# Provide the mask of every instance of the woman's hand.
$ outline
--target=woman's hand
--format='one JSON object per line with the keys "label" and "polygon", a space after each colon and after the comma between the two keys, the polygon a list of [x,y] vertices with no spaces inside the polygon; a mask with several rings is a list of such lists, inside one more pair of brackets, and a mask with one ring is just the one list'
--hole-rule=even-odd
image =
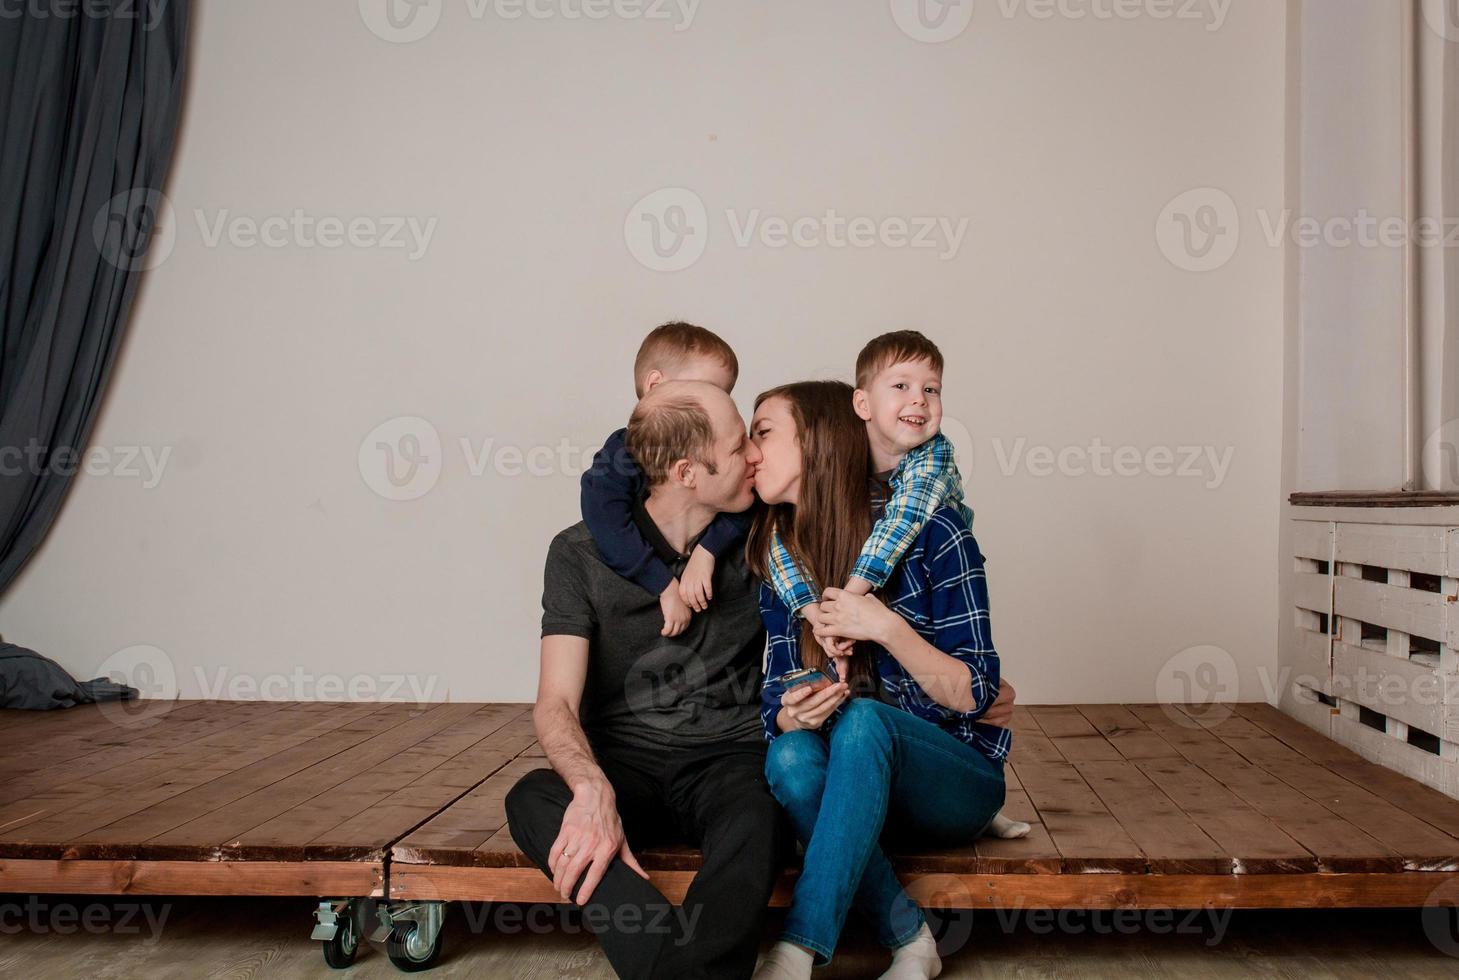
{"label": "woman's hand", "polygon": [[829,588],[824,591],[820,604],[820,621],[815,627],[816,638],[829,637],[876,642],[884,646],[892,630],[903,623],[901,617],[873,596],[856,594],[841,589]]}
{"label": "woman's hand", "polygon": [[782,696],[781,705],[776,717],[776,724],[782,731],[803,730],[818,730],[836,709],[849,695],[849,685],[842,681],[813,692],[809,683],[792,689]]}

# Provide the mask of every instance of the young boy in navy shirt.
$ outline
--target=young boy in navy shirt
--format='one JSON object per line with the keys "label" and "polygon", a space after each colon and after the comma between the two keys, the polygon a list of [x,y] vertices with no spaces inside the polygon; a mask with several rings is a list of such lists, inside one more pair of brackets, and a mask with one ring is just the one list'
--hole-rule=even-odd
{"label": "young boy in navy shirt", "polygon": [[[658,597],[665,621],[663,636],[677,636],[687,628],[693,612],[703,612],[712,598],[711,583],[716,559],[743,538],[748,522],[744,515],[721,514],[715,518],[692,553],[681,577],[677,579],[643,536],[632,517],[633,507],[647,490],[644,474],[625,446],[626,429],[620,429],[610,435],[581,481],[581,508],[584,521],[608,567]],[[735,353],[723,339],[707,329],[683,322],[670,322],[652,330],[642,342],[634,363],[635,392],[639,398],[664,381],[705,381],[731,394],[739,371]]]}

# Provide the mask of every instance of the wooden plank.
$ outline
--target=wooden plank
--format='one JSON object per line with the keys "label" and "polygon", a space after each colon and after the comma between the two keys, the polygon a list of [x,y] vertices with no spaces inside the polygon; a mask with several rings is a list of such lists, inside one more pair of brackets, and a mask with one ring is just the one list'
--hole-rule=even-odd
{"label": "wooden plank", "polygon": [[1147,864],[1144,853],[1081,776],[1079,770],[1067,762],[1020,763],[1017,767],[1020,780],[1029,798],[1043,819],[1043,823],[1063,861],[1063,870],[1068,873],[1113,872],[1146,872]]}
{"label": "wooden plank", "polygon": [[1154,758],[1135,763],[1139,770],[1231,857],[1235,874],[1314,873],[1319,870],[1317,858],[1282,830],[1279,825],[1248,805],[1208,773],[1176,754],[1175,758]]}
{"label": "wooden plank", "polygon": [[[133,812],[211,778],[228,768],[236,768],[291,746],[303,743],[315,734],[379,710],[379,705],[325,705],[311,713],[297,704],[284,704],[281,710],[247,712],[253,716],[239,725],[233,717],[213,733],[174,745],[164,739],[148,756],[87,778],[85,783],[51,788],[11,804],[0,835],[0,852],[18,856],[48,856],[31,850],[16,850],[8,842],[44,840],[48,835],[53,841],[68,842],[71,833],[94,825],[101,815]],[[275,733],[287,729],[288,736]]]}
{"label": "wooden plank", "polygon": [[[1393,735],[1378,731],[1354,718],[1340,716],[1333,719],[1333,737],[1335,742],[1359,754],[1366,760],[1409,780],[1434,788],[1443,793],[1459,796],[1459,761],[1445,758],[1422,750]],[[1356,715],[1356,705],[1344,701],[1344,707]]]}
{"label": "wooden plank", "polygon": [[406,862],[490,866],[503,859],[503,850],[483,846],[506,825],[505,795],[522,775],[537,768],[546,768],[538,758],[518,758],[504,766],[494,775],[480,783],[454,803],[393,845],[391,849],[392,859]]}
{"label": "wooden plank", "polygon": [[[984,838],[964,847],[933,851],[899,850],[890,857],[899,872],[914,873],[955,872],[1040,874],[1059,873],[1063,862],[1026,793],[1021,790],[1008,791],[1002,812],[1011,818],[1028,821],[1032,828],[1028,836],[1014,840]],[[466,818],[459,814],[444,817],[442,824],[451,823],[451,833],[466,832],[457,854],[445,854],[442,850],[422,846],[427,834],[403,841],[392,851],[396,860],[491,867],[534,867],[512,840],[500,802],[519,774],[505,774],[493,788],[484,788],[474,799],[477,810]],[[673,844],[636,848],[636,854],[647,868],[691,870],[700,867],[699,851],[685,845]],[[500,822],[500,826],[467,857],[464,853],[470,841]],[[532,758],[524,755],[518,758],[521,771],[530,771]]]}
{"label": "wooden plank", "polygon": [[1283,652],[1282,667],[1289,670],[1293,684],[1301,684],[1310,690],[1314,689],[1332,695],[1330,635],[1302,628],[1293,628],[1288,635],[1290,639]]}
{"label": "wooden plank", "polygon": [[1335,695],[1367,707],[1448,741],[1459,741],[1459,711],[1454,704],[1459,698],[1459,675],[1442,672],[1420,662],[1339,642],[1333,645],[1332,690]]}
{"label": "wooden plank", "polygon": [[1121,753],[1100,734],[1087,736],[1058,737],[1051,740],[1064,759],[1072,763],[1099,761],[1115,761],[1124,759]]}
{"label": "wooden plank", "polygon": [[1294,520],[1291,524],[1291,546],[1294,556],[1330,562],[1332,554],[1333,525],[1329,522],[1317,522],[1302,520]]}
{"label": "wooden plank", "polygon": [[1043,735],[1042,731],[1029,713],[1029,706],[1016,703],[1014,707],[1010,724],[1010,729],[1014,734],[1016,743],[1018,736],[1026,734],[1031,735]]}
{"label": "wooden plank", "polygon": [[115,705],[108,705],[82,715],[70,715],[71,708],[56,713],[62,720],[49,726],[43,731],[27,731],[27,742],[12,747],[0,761],[0,778],[13,778],[23,773],[35,773],[96,752],[98,748],[122,745],[140,738],[147,738],[225,707],[215,702],[146,702],[152,716],[133,724],[125,724],[115,712],[123,709]]}
{"label": "wooden plank", "polygon": [[1107,737],[1116,733],[1148,730],[1142,721],[1125,706],[1118,704],[1075,705],[1074,708],[1101,734]]}
{"label": "wooden plank", "polygon": [[1344,522],[1336,525],[1336,561],[1436,575],[1444,575],[1446,547],[1446,529],[1440,526],[1382,525]]}
{"label": "wooden plank", "polygon": [[1323,573],[1294,572],[1291,577],[1292,589],[1292,604],[1297,607],[1326,615],[1330,613],[1332,606],[1333,577],[1329,574]]}
{"label": "wooden plank", "polygon": [[[977,860],[974,872],[981,874],[1006,874],[1010,873],[1055,874],[1063,870],[1063,859],[1042,821],[1041,817],[1026,791],[1021,788],[1012,788],[1017,779],[1014,775],[1009,784],[1001,812],[1008,818],[1030,823],[1030,833],[1022,838],[1008,840],[985,836],[974,843],[974,851]],[[1006,771],[1008,775],[1013,776],[1011,765]],[[920,870],[902,864],[909,871]]]}
{"label": "wooden plank", "polygon": [[[62,810],[40,821],[0,835],[0,852],[19,857],[71,856],[104,859],[132,859],[149,856],[138,852],[146,839],[319,761],[334,755],[374,735],[376,724],[401,724],[419,710],[408,705],[319,703],[308,707],[302,717],[322,716],[319,726],[330,730],[324,735],[292,718],[287,710],[262,720],[271,724],[290,723],[298,729],[291,734],[233,730],[219,734],[211,747],[185,746],[175,750],[176,768],[106,797]],[[229,740],[241,735],[251,743],[224,750]],[[179,855],[153,854],[156,859],[170,859]]]}
{"label": "wooden plank", "polygon": [[1060,762],[1065,761],[1062,754],[1048,737],[1041,734],[1014,734],[1008,758],[1010,762],[1028,763],[1041,762]]}
{"label": "wooden plank", "polygon": [[[1459,645],[1459,624],[1451,628],[1446,621],[1446,598],[1440,594],[1344,576],[1334,578],[1334,607],[1338,616],[1361,621],[1452,645]],[[1340,633],[1339,639],[1352,639]]]}
{"label": "wooden plank", "polygon": [[1459,839],[1459,801],[1381,766],[1365,760],[1352,751],[1314,732],[1268,705],[1249,705],[1242,708],[1241,715],[1304,755],[1337,774],[1376,793],[1402,809],[1447,834]]}
{"label": "wooden plank", "polygon": [[1181,756],[1168,742],[1152,731],[1134,714],[1122,705],[1079,705],[1079,710],[1109,742],[1122,758],[1130,760],[1155,759],[1177,759]]}
{"label": "wooden plank", "polygon": [[521,705],[500,705],[506,712],[506,724],[430,771],[422,772],[401,788],[320,833],[308,841],[305,855],[314,858],[351,853],[363,843],[373,849],[383,850],[507,765],[519,746],[533,736],[530,710]]}
{"label": "wooden plank", "polygon": [[306,864],[289,862],[112,861],[89,860],[43,860],[0,858],[0,892],[39,894],[272,896],[380,896],[383,888],[383,866],[377,862],[318,862]]}
{"label": "wooden plank", "polygon": [[1296,789],[1242,757],[1208,731],[1184,727],[1168,720],[1161,705],[1143,705],[1130,707],[1153,730],[1168,740],[1185,758],[1210,775],[1251,808],[1265,816],[1316,857],[1321,872],[1368,873],[1404,870],[1404,860],[1397,851],[1379,842]]}
{"label": "wooden plank", "polygon": [[1240,716],[1232,716],[1211,732],[1244,757],[1322,805],[1371,837],[1402,855],[1405,869],[1417,871],[1445,871],[1459,869],[1459,840],[1404,811],[1309,759]]}
{"label": "wooden plank", "polygon": [[146,760],[168,748],[204,741],[212,735],[269,713],[246,710],[242,702],[233,705],[211,705],[198,717],[186,717],[170,727],[150,729],[145,737],[125,744],[101,748],[87,755],[8,779],[4,783],[11,802],[0,806],[0,828],[9,827],[17,817],[51,807],[55,801],[77,802],[105,794],[117,785],[108,778],[121,767],[126,767],[126,783],[134,783],[149,772],[162,767],[150,765]]}
{"label": "wooden plank", "polygon": [[[1452,888],[1459,875],[1435,873],[1380,874],[1193,875],[1185,876],[1137,874],[1072,875],[956,875],[964,887],[950,888],[948,874],[908,875],[902,878],[910,896],[931,907],[953,895],[973,896],[978,908],[1170,909],[1213,907],[1236,908],[1419,908],[1442,888]],[[548,879],[536,868],[481,868],[396,864],[391,871],[391,897],[398,900],[506,901],[528,903],[561,902]],[[671,901],[681,903],[694,871],[650,871],[650,881]],[[781,878],[769,904],[784,908],[790,901],[795,876],[788,874]]]}
{"label": "wooden plank", "polygon": [[1029,707],[1030,715],[1043,733],[1051,738],[1065,737],[1098,736],[1097,731],[1074,705],[1039,705]]}
{"label": "wooden plank", "polygon": [[[395,756],[237,835],[227,849],[249,859],[345,859],[378,851],[421,819],[449,803],[463,791],[495,770],[491,760],[501,752],[490,747],[500,739],[500,729],[524,710],[520,705],[480,705],[472,715],[421,741]],[[419,809],[407,814],[402,807],[381,807],[382,802],[409,799],[430,809],[421,816]],[[308,845],[332,833],[336,841],[312,849]]]}
{"label": "wooden plank", "polygon": [[[1289,502],[1295,506],[1302,506],[1362,508],[1445,508],[1459,505],[1459,493],[1444,491],[1406,491],[1308,491],[1292,492],[1289,496]],[[1453,519],[1445,513],[1437,519],[1436,523],[1444,523]],[[1403,514],[1397,520],[1416,520],[1411,514]],[[1365,511],[1364,520],[1377,519],[1367,516]]]}
{"label": "wooden plank", "polygon": [[1211,838],[1146,776],[1130,762],[1090,762],[1079,765],[1079,773],[1144,854],[1150,871],[1161,874],[1216,874],[1233,872],[1236,857]]}
{"label": "wooden plank", "polygon": [[[327,793],[353,775],[397,757],[420,742],[479,710],[476,704],[449,702],[349,746],[347,751],[340,751],[294,772],[280,772],[280,777],[243,795],[230,799],[184,822],[143,838],[151,852],[158,848],[196,849],[217,847],[225,853],[239,847],[241,835],[305,801]],[[154,817],[150,826],[160,826]]]}

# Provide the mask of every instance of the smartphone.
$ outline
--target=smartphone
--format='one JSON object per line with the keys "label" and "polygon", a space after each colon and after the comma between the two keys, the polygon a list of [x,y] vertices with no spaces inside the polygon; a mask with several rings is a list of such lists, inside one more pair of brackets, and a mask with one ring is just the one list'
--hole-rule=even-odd
{"label": "smartphone", "polygon": [[834,682],[821,670],[814,668],[802,668],[787,673],[780,678],[785,692],[809,684],[812,692],[820,691]]}

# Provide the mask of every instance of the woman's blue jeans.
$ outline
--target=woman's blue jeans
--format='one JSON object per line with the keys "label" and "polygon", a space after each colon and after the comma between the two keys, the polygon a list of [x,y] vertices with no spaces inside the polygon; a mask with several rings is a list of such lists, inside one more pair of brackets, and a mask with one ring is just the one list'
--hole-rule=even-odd
{"label": "woman's blue jeans", "polygon": [[829,734],[794,730],[780,735],[770,743],[765,773],[773,793],[788,813],[796,834],[805,847],[804,863],[781,938],[814,951],[818,965],[829,961],[852,904],[872,920],[880,943],[893,948],[909,943],[925,921],[922,911],[904,892],[880,844],[885,827],[888,840],[910,839],[920,847],[958,846],[980,837],[1005,801],[1004,767],[930,722],[869,697],[848,703]]}

